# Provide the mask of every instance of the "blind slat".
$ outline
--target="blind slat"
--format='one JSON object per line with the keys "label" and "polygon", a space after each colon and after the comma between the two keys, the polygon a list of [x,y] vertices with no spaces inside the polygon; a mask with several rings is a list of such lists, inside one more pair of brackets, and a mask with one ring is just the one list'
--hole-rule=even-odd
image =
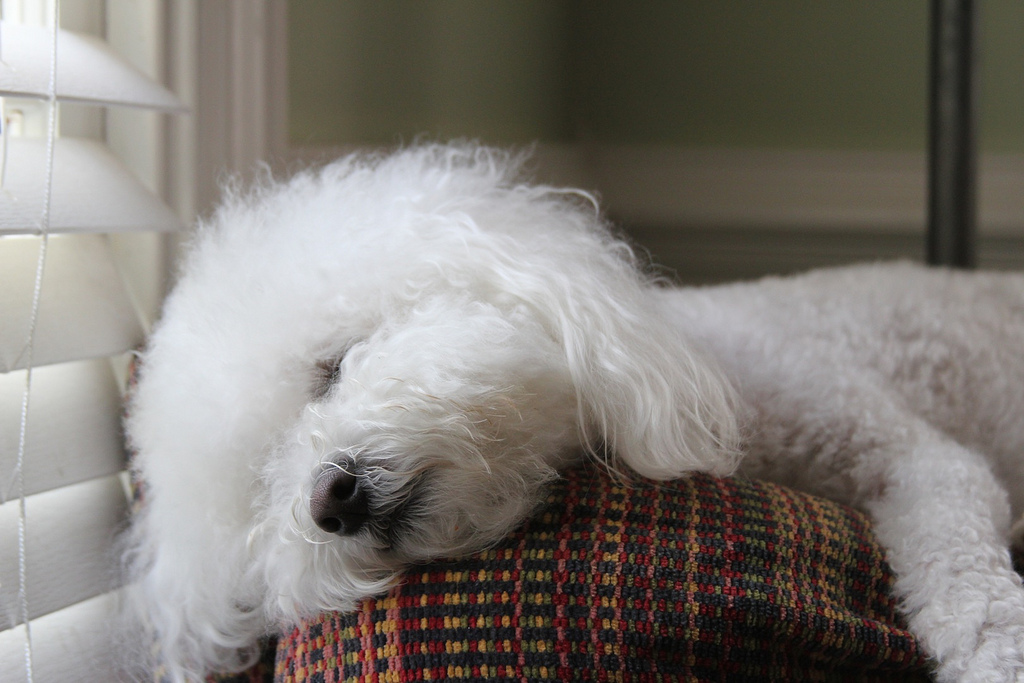
{"label": "blind slat", "polygon": [[[96,142],[71,138],[62,138],[55,141],[49,229],[51,233],[82,232],[179,231],[183,227],[176,215],[128,171],[106,147]],[[45,140],[23,138],[8,139],[6,179],[0,198],[0,234],[37,234],[46,191],[47,151]]]}
{"label": "blind slat", "polygon": [[[107,683],[121,679],[113,663],[119,660],[117,644],[108,629],[103,628],[117,609],[117,593],[102,595],[35,620],[32,624],[33,648],[33,670],[37,681],[74,681],[78,683]],[[3,681],[26,681],[24,649],[24,629],[18,628],[0,632],[0,669]]]}
{"label": "blind slat", "polygon": [[[58,37],[56,92],[59,100],[104,105],[134,106],[171,112],[185,112],[186,108],[176,96],[126,63],[101,40],[60,29]],[[2,57],[0,61],[0,96],[47,98],[51,53],[50,28],[0,22]]]}
{"label": "blind slat", "polygon": [[[113,555],[113,539],[127,512],[127,499],[119,476],[112,476],[86,482],[31,496],[26,499],[26,568],[29,617],[34,619],[115,588],[115,578],[111,573],[110,559]],[[13,499],[0,507],[0,606],[0,630],[9,629],[18,622],[18,561],[17,534],[19,501]]]}
{"label": "blind slat", "polygon": [[[71,361],[112,356],[140,346],[143,336],[143,330],[110,250],[108,239],[101,235],[67,235],[50,238],[44,272],[32,362],[35,367]],[[4,285],[0,290],[0,351],[0,373],[23,368],[28,360],[25,348],[34,288],[36,264],[41,238],[19,237],[0,239],[0,271],[4,276]]]}
{"label": "blind slat", "polygon": [[[29,495],[103,476],[112,475],[124,468],[125,460],[119,413],[121,397],[110,361],[104,359],[40,367],[33,372],[25,448],[24,492]],[[22,399],[25,386],[25,370],[0,375],[0,479],[5,487],[13,475],[18,449]]]}

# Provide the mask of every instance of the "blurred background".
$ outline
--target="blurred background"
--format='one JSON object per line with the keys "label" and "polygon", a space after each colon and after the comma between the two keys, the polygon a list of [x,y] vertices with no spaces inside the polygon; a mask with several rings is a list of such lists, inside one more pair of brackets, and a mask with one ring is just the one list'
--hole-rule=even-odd
{"label": "blurred background", "polygon": [[[866,259],[923,257],[929,6],[928,0],[791,0],[753,3],[740,0],[627,2],[620,0],[391,0],[303,0],[287,6],[287,158],[313,161],[350,147],[390,145],[421,139],[471,138],[498,145],[536,145],[536,176],[542,180],[575,184],[599,192],[610,216],[684,282],[708,282]],[[1024,3],[1016,0],[980,1],[980,265],[1018,268],[1024,260]]]}

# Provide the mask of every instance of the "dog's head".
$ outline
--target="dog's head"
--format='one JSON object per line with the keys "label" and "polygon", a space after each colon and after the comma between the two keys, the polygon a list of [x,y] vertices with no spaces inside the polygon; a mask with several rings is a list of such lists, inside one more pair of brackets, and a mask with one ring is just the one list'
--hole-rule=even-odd
{"label": "dog's head", "polygon": [[[380,590],[406,563],[476,550],[501,539],[537,506],[546,482],[580,453],[610,454],[608,464],[664,480],[697,469],[726,473],[735,463],[730,448],[735,432],[728,387],[662,314],[629,248],[611,235],[588,195],[519,183],[519,160],[501,152],[468,146],[424,146],[383,157],[350,157],[315,172],[229,200],[200,232],[148,351],[128,428],[139,453],[138,472],[150,485],[150,504],[136,531],[154,593],[182,581],[224,609],[271,617],[352,606],[355,600]],[[211,611],[192,601],[192,620]]]}

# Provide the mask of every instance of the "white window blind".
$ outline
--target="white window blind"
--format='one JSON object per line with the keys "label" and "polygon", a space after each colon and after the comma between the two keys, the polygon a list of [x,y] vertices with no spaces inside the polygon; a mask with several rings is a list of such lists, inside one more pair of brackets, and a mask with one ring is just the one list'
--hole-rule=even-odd
{"label": "white window blind", "polygon": [[[140,344],[150,321],[163,275],[151,236],[180,229],[178,217],[153,193],[154,177],[139,179],[107,144],[131,136],[132,157],[146,146],[150,167],[162,151],[159,135],[138,135],[124,109],[164,112],[184,111],[176,96],[121,59],[101,38],[111,25],[127,26],[144,38],[160,18],[159,1],[79,0],[67,4],[64,16],[56,0],[2,0],[0,19],[0,106],[3,112],[0,151],[0,681],[112,681],[106,623],[116,587],[111,568],[113,534],[126,513],[120,409],[128,353]],[[159,119],[150,117],[149,128],[159,127]],[[72,25],[94,35],[65,29]]]}

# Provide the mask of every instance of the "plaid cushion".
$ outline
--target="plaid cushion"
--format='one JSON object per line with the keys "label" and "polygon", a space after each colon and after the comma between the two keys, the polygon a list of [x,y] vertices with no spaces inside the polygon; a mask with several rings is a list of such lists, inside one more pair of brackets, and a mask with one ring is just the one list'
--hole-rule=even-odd
{"label": "plaid cushion", "polygon": [[893,577],[863,515],[843,506],[767,483],[696,476],[681,482],[624,486],[602,473],[583,469],[571,472],[552,491],[546,507],[522,529],[496,547],[467,558],[415,567],[389,595],[366,601],[356,613],[320,615],[283,634],[277,644],[274,681],[403,681],[469,678],[508,678],[521,680],[894,681],[928,680],[926,661],[914,637],[906,631],[890,592]]}

